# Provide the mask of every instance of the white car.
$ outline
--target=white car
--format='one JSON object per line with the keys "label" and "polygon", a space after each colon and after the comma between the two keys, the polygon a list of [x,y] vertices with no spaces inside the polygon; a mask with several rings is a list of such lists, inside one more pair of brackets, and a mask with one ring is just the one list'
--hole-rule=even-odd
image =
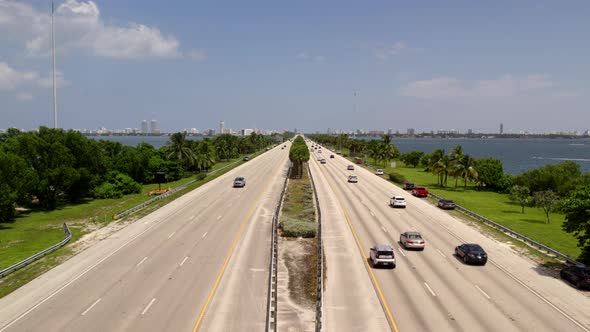
{"label": "white car", "polygon": [[348,182],[351,183],[358,183],[358,177],[355,175],[350,175],[348,178]]}
{"label": "white car", "polygon": [[347,170],[354,170],[354,165],[348,165],[347,168]]}
{"label": "white car", "polygon": [[384,175],[384,173],[382,169],[377,169],[375,173],[377,175]]}
{"label": "white car", "polygon": [[322,158],[321,161],[320,159],[321,164],[326,164],[326,160]]}
{"label": "white car", "polygon": [[393,196],[390,200],[390,206],[395,207],[406,208],[406,201],[404,197],[400,196]]}
{"label": "white car", "polygon": [[396,268],[396,263],[394,251],[392,246],[388,244],[377,244],[370,249],[370,253],[369,258],[373,266],[373,267],[382,266],[388,266],[392,268]]}

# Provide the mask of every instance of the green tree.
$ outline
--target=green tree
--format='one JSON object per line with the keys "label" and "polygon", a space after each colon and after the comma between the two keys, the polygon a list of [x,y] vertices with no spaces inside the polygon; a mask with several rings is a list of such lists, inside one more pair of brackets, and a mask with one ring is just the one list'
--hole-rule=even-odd
{"label": "green tree", "polygon": [[213,144],[215,148],[217,156],[220,160],[228,160],[235,157],[239,156],[238,149],[238,137],[228,134],[223,134],[218,136],[213,140]]}
{"label": "green tree", "polygon": [[297,136],[293,142],[290,149],[289,154],[289,158],[292,163],[293,167],[291,173],[291,178],[302,178],[304,163],[309,161],[310,155],[309,149],[305,143],[304,139],[300,136]]}
{"label": "green tree", "polygon": [[190,144],[186,138],[186,132],[181,133],[180,132],[172,134],[166,147],[167,151],[167,155],[168,159],[177,160],[180,164],[184,166],[188,169],[194,162],[195,157],[193,152],[190,147]]}
{"label": "green tree", "polygon": [[458,177],[462,178],[464,182],[464,190],[466,190],[467,184],[468,181],[477,180],[478,178],[478,172],[476,168],[476,161],[468,155],[462,154],[455,160],[453,173],[458,175]]}
{"label": "green tree", "polygon": [[553,192],[549,190],[550,191],[540,191],[534,193],[533,200],[536,206],[542,208],[546,216],[546,222],[550,224],[550,214],[556,207],[559,201],[559,197]]}
{"label": "green tree", "polygon": [[565,221],[562,226],[567,233],[572,233],[578,240],[578,247],[582,249],[580,260],[586,264],[590,264],[590,185],[587,185],[574,191],[566,198],[562,202],[561,209],[565,214]]}
{"label": "green tree", "polygon": [[510,192],[509,197],[512,200],[517,202],[521,207],[522,208],[521,213],[525,214],[524,213],[524,208],[529,204],[530,204],[531,199],[530,194],[530,189],[525,186],[515,185],[511,188]]}
{"label": "green tree", "polygon": [[478,174],[478,182],[480,187],[485,187],[494,190],[501,190],[506,188],[502,188],[502,180],[504,175],[502,162],[500,160],[493,158],[482,158],[476,160],[475,166],[477,170]]}
{"label": "green tree", "polygon": [[406,165],[410,165],[414,167],[415,168],[419,165],[420,161],[424,155],[424,152],[415,150],[402,154],[400,158]]}

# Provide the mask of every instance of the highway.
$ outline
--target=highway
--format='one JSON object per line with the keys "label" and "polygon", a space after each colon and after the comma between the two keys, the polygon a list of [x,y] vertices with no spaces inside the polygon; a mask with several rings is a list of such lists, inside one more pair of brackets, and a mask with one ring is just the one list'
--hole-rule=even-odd
{"label": "highway", "polygon": [[[128,226],[0,300],[0,332],[11,331],[229,331],[235,330],[260,331],[264,329],[266,316],[271,219],[288,166],[288,146],[283,150],[277,147],[198,188]],[[247,184],[245,188],[231,188],[235,176],[246,176]]]}
{"label": "highway", "polygon": [[[416,198],[384,179],[356,165],[354,171],[347,171],[346,166],[352,163],[337,155],[331,160],[329,150],[323,149],[322,153],[312,153],[310,161],[320,200],[330,200],[321,204],[323,216],[325,253],[327,264],[324,323],[325,331],[391,330],[396,331],[588,331],[590,327],[590,302],[588,298],[560,280],[539,274],[532,262],[518,255],[507,246],[486,237],[475,229],[422,199]],[[370,268],[366,260],[370,246],[377,243],[392,244],[396,252],[397,266],[394,270]],[[489,254],[490,260],[486,266],[468,266],[453,256],[454,247],[464,242],[480,243]],[[427,242],[425,251],[410,251],[402,249],[398,242],[400,233],[410,230],[420,231]],[[407,209],[393,209],[387,204],[393,194],[404,196],[408,202]],[[359,183],[347,183],[348,174],[356,174],[359,179]],[[373,289],[367,290],[371,277],[375,276]],[[324,157],[328,163],[320,164],[316,157]],[[366,271],[363,277],[358,270],[359,266]],[[343,234],[344,227],[354,236]],[[389,326],[383,326],[383,319],[389,320]],[[376,299],[383,304],[375,307]]]}

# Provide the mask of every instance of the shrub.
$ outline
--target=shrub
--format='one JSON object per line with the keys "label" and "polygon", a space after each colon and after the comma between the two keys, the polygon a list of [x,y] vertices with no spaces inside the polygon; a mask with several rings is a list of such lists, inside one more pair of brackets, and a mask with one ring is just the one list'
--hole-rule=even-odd
{"label": "shrub", "polygon": [[129,176],[125,174],[116,171],[108,172],[106,181],[96,188],[94,192],[94,196],[98,198],[118,198],[124,196],[122,195],[137,193],[141,192],[142,188],[140,184],[136,182]]}
{"label": "shrub", "polygon": [[196,175],[196,179],[197,181],[201,181],[205,179],[207,175],[204,173],[200,173]]}
{"label": "shrub", "polygon": [[113,198],[119,198],[123,196],[122,192],[118,190],[117,191],[116,185],[108,182],[104,182],[99,186],[95,188],[94,193],[94,197],[102,199]]}
{"label": "shrub", "polygon": [[398,173],[392,172],[393,173],[389,173],[389,180],[395,183],[401,184],[406,181],[406,179],[404,175]]}
{"label": "shrub", "polygon": [[281,221],[282,236],[287,237],[296,237],[311,238],[315,237],[317,227],[315,223],[302,221],[286,217],[283,221]]}

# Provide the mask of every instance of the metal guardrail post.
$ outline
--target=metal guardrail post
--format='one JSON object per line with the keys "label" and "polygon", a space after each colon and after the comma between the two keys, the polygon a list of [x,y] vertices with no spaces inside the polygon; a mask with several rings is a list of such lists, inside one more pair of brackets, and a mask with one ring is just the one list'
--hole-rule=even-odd
{"label": "metal guardrail post", "polygon": [[[554,255],[569,262],[569,263],[577,265],[581,263],[562,253],[545,245],[510,229],[489,219],[463,207],[457,204],[456,207],[459,211],[485,223],[490,226],[495,228],[523,242],[528,244],[538,250],[543,251]],[[430,196],[436,199],[441,199],[443,198],[433,193],[429,193]]]}
{"label": "metal guardrail post", "polygon": [[72,235],[70,230],[66,223],[64,223],[63,227],[65,238],[61,241],[44,250],[33,255],[11,266],[0,271],[0,279],[7,275],[30,263],[31,263],[40,258],[60,248],[70,241]]}
{"label": "metal guardrail post", "polygon": [[278,265],[278,219],[281,209],[284,196],[289,178],[292,168],[290,164],[284,181],[280,196],[272,219],[271,242],[271,256],[269,270],[269,279],[267,301],[267,310],[265,332],[277,332],[277,307]]}

